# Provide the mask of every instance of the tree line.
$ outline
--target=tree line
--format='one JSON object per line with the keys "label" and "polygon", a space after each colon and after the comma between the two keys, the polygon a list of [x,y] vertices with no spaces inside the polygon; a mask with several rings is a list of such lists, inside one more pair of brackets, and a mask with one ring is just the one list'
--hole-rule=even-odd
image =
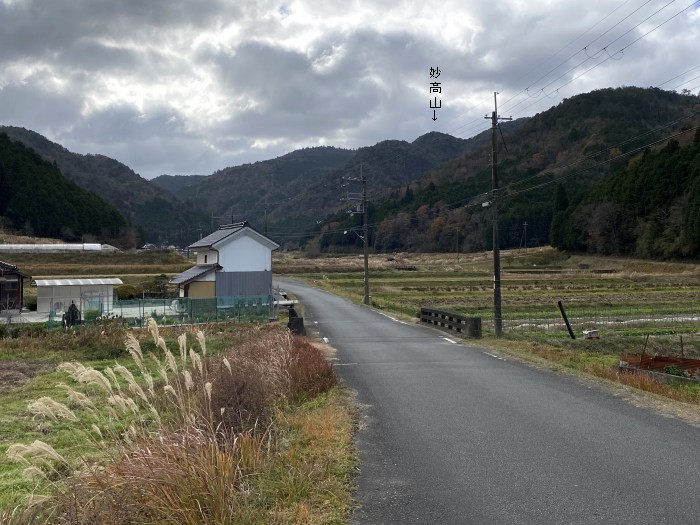
{"label": "tree line", "polygon": [[26,234],[74,241],[81,240],[86,234],[105,241],[113,241],[125,234],[126,222],[118,210],[105,202],[95,194],[84,190],[64,177],[56,165],[43,159],[33,150],[18,142],[12,142],[5,133],[0,133],[0,215],[4,227],[21,231]]}

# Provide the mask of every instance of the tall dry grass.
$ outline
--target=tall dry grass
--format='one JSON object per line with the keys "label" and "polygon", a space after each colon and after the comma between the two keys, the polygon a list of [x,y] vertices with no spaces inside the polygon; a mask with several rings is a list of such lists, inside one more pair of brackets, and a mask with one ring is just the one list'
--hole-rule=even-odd
{"label": "tall dry grass", "polygon": [[158,352],[143,354],[140,341],[131,333],[126,336],[125,347],[134,364],[130,368],[117,364],[100,371],[75,361],[60,365],[73,384],[62,383],[58,389],[65,397],[65,403],[45,396],[27,406],[33,417],[73,421],[92,436],[94,449],[101,451],[100,461],[82,460],[71,462],[43,442],[10,446],[9,457],[27,464],[26,474],[45,478],[53,489],[48,497],[0,515],[0,523],[19,525],[38,523],[127,525],[140,523],[207,524],[236,523],[242,511],[249,512],[248,500],[252,497],[251,485],[281,445],[274,421],[279,405],[318,395],[338,383],[334,371],[317,349],[278,326],[257,327],[258,334],[242,346],[228,349],[223,355],[208,357],[204,333],[182,334],[170,347],[160,334],[157,323],[152,319],[147,327]]}

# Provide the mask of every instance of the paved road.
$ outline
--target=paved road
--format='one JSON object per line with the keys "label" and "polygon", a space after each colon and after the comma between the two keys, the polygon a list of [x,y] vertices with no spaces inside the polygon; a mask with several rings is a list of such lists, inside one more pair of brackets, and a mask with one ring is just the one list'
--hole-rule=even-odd
{"label": "paved road", "polygon": [[361,460],[358,495],[360,506],[350,519],[353,524],[636,524],[700,524],[700,428],[638,408],[606,392],[570,377],[530,367],[475,346],[451,343],[444,334],[430,328],[400,323],[378,312],[291,281],[279,280],[282,287],[298,295],[304,304],[305,326],[315,329],[337,349],[337,370],[346,384],[357,391],[359,402],[365,405],[365,429],[357,434]]}

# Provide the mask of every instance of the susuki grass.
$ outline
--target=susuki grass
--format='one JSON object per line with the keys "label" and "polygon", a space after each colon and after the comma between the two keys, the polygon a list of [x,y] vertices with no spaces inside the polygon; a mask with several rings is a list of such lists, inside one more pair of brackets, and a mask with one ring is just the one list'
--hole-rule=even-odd
{"label": "susuki grass", "polygon": [[21,504],[0,512],[0,523],[121,524],[156,523],[198,524],[203,523],[335,523],[349,508],[349,471],[353,458],[349,439],[352,416],[340,393],[332,389],[337,382],[332,368],[312,345],[273,325],[251,328],[256,334],[244,345],[226,349],[219,355],[208,355],[205,333],[181,334],[175,343],[168,343],[153,320],[149,324],[152,351],[143,351],[147,343],[130,334],[125,339],[125,350],[131,357],[131,367],[117,364],[100,370],[76,361],[60,364],[63,379],[53,396],[43,396],[28,403],[27,416],[50,424],[75,425],[75,432],[90,435],[91,450],[61,450],[50,445],[50,429],[46,439],[10,445],[6,457],[23,464],[23,473],[37,484],[28,499]]}

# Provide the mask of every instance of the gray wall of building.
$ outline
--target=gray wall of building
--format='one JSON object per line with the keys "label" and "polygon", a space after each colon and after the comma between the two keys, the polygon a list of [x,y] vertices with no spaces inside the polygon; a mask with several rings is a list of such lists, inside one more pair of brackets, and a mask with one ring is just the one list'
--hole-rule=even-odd
{"label": "gray wall of building", "polygon": [[229,297],[247,295],[270,295],[272,287],[272,271],[258,271],[256,272],[216,272],[216,293],[217,297]]}

